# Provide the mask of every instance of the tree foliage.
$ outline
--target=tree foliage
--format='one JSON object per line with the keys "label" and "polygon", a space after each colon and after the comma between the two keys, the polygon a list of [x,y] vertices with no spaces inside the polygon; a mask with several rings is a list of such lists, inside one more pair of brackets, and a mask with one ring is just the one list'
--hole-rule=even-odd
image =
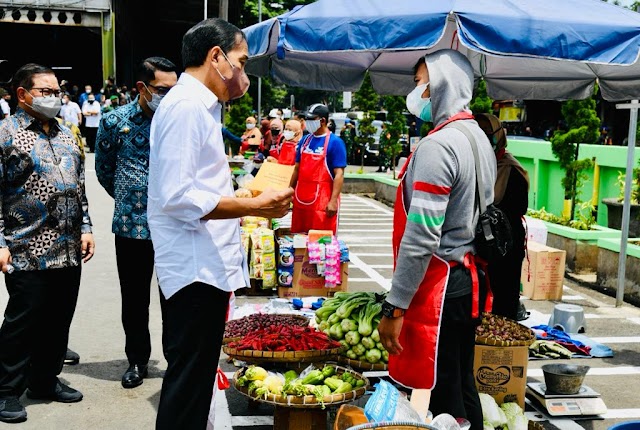
{"label": "tree foliage", "polygon": [[372,85],[369,73],[367,72],[360,89],[353,94],[353,102],[355,110],[365,111],[363,112],[376,111],[379,109],[380,97],[375,91]]}
{"label": "tree foliage", "polygon": [[402,146],[400,139],[407,131],[406,119],[403,113],[406,109],[405,97],[395,96],[387,96],[382,99],[387,110],[387,123],[385,132],[380,136],[380,151],[384,153],[385,158],[389,160],[391,167],[394,172],[395,179],[395,171],[396,159],[402,150]]}
{"label": "tree foliage", "polygon": [[482,78],[478,84],[474,92],[474,96],[470,103],[470,108],[473,114],[486,113],[492,113],[493,100],[487,96],[486,82]]}
{"label": "tree foliage", "polygon": [[570,100],[563,103],[561,111],[567,125],[567,130],[556,130],[551,138],[551,145],[552,151],[560,163],[561,168],[565,170],[565,176],[562,181],[562,185],[565,191],[565,199],[575,200],[578,196],[577,192],[586,178],[583,171],[594,165],[590,159],[577,160],[577,148],[580,143],[592,144],[597,141],[600,122],[596,110],[596,103],[593,97],[585,100]]}
{"label": "tree foliage", "polygon": [[[309,104],[328,101],[327,92],[322,92],[290,87],[282,84],[270,77],[262,77],[262,84],[260,113],[264,116],[272,109],[290,107],[290,94],[295,96],[295,106],[298,110],[306,108]],[[267,20],[287,12],[299,5],[309,4],[316,0],[271,0],[262,2],[262,21]],[[241,10],[239,22],[233,23],[240,28],[245,28],[259,22],[259,0],[244,0]],[[257,100],[258,91],[257,78],[252,77],[249,91],[254,101],[253,109],[258,112]]]}
{"label": "tree foliage", "polygon": [[245,125],[246,118],[253,115],[253,101],[250,94],[246,93],[244,96],[232,102],[228,113],[225,117],[225,126],[234,134],[241,136],[244,132],[246,128]]}

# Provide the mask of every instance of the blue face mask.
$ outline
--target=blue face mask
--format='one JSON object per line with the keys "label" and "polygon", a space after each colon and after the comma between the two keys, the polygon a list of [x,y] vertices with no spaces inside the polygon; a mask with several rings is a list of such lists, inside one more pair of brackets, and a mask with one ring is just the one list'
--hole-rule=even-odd
{"label": "blue face mask", "polygon": [[431,102],[430,98],[422,98],[422,95],[429,85],[429,83],[419,85],[412,91],[408,95],[406,99],[406,104],[409,112],[426,122],[432,122],[432,115]]}

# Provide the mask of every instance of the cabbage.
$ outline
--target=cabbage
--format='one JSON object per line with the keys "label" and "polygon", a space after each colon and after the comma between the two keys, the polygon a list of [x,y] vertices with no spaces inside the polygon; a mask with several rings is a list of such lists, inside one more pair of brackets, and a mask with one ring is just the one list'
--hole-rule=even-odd
{"label": "cabbage", "polygon": [[527,430],[528,426],[528,421],[524,415],[524,412],[520,405],[514,402],[503,403],[500,407],[503,411],[507,419],[508,430]]}
{"label": "cabbage", "polygon": [[496,427],[503,426],[507,424],[507,419],[505,414],[503,410],[499,407],[497,403],[493,397],[485,393],[479,393],[479,394],[483,416],[483,421],[489,424],[495,428]]}
{"label": "cabbage", "polygon": [[495,430],[493,426],[492,425],[488,423],[483,421],[483,430]]}

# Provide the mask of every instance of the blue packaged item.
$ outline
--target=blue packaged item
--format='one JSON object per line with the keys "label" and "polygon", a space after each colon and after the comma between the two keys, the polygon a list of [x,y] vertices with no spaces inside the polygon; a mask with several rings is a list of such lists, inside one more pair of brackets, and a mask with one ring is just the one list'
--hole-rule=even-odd
{"label": "blue packaged item", "polygon": [[293,267],[279,267],[277,270],[277,275],[278,285],[281,287],[292,287],[293,279]]}
{"label": "blue packaged item", "polygon": [[342,240],[338,240],[338,242],[340,249],[340,262],[343,263],[348,262],[350,261],[349,256],[349,251],[348,247],[344,241]]}
{"label": "blue packaged item", "polygon": [[409,401],[394,385],[381,378],[378,383],[374,385],[375,390],[367,402],[364,409],[365,415],[370,422],[379,422],[402,421],[417,422],[421,423],[422,421],[418,413],[414,410]]}

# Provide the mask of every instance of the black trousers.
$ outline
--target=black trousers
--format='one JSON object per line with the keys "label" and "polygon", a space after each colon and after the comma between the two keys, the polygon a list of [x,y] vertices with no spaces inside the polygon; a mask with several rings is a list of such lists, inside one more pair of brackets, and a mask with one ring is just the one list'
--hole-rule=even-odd
{"label": "black trousers", "polygon": [[62,369],[67,347],[70,326],[76,307],[81,275],[81,266],[67,268],[32,271],[16,271],[11,274],[5,274],[5,282],[9,296],[4,319],[0,332],[0,398],[19,397],[28,387],[41,392],[48,392],[54,390],[58,375]]}
{"label": "black trousers", "polygon": [[156,430],[202,430],[206,428],[215,379],[219,360],[230,293],[226,292],[207,284],[196,282],[185,287],[166,300],[161,295],[161,303],[163,307],[163,346],[168,365],[163,381],[156,423]]}
{"label": "black trousers", "polygon": [[[473,370],[475,341],[475,328],[480,320],[472,318],[472,294],[467,294],[461,297],[445,299],[441,323],[437,354],[437,369],[436,384],[432,392],[429,410],[436,416],[441,413],[447,413],[455,417],[463,417],[471,422],[471,430],[483,430],[483,418],[481,406],[475,382]],[[470,278],[465,279],[457,278],[460,282],[470,282]],[[483,293],[479,301],[482,307],[484,297]],[[484,282],[484,277],[480,276],[480,283]],[[463,269],[467,275],[468,270]]]}
{"label": "black trousers", "polygon": [[516,320],[520,299],[520,290],[521,272],[523,261],[525,254],[522,248],[510,250],[505,257],[489,267],[489,275],[490,283],[494,296],[492,313]]}
{"label": "black trousers", "polygon": [[125,352],[130,364],[147,365],[151,352],[151,341],[149,329],[149,322],[150,288],[154,267],[154,253],[152,241],[148,240],[127,238],[116,235],[115,239],[116,259],[120,283],[122,303],[121,310],[121,317],[126,339]]}
{"label": "black trousers", "polygon": [[95,153],[95,148],[96,140],[98,129],[98,127],[85,127],[84,137],[85,135],[87,145],[89,149],[92,153]]}

